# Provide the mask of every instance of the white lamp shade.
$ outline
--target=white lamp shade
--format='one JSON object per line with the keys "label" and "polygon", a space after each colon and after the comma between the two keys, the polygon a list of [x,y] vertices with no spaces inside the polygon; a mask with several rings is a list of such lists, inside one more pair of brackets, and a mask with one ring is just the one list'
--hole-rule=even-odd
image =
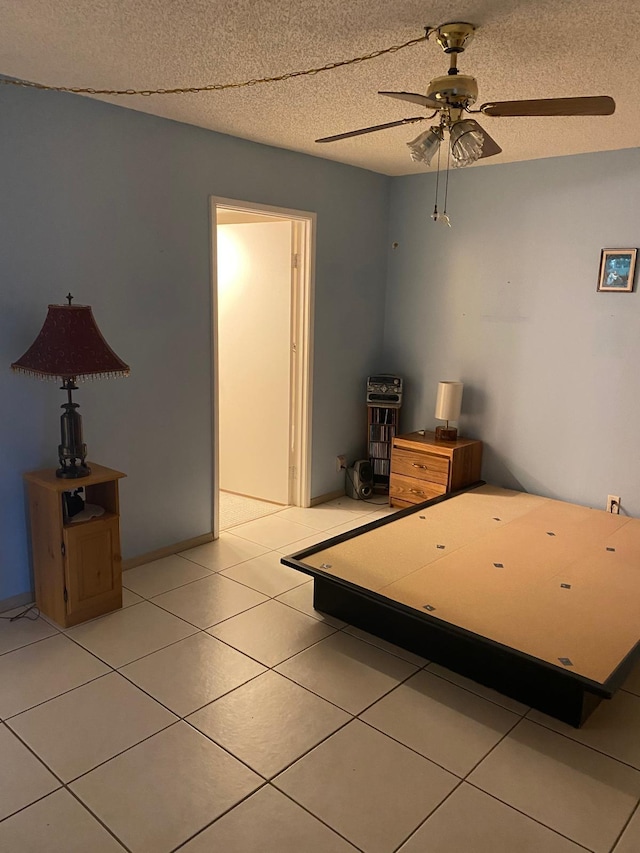
{"label": "white lamp shade", "polygon": [[435,416],[437,419],[449,421],[457,421],[460,415],[463,389],[463,383],[458,381],[441,381],[438,385]]}

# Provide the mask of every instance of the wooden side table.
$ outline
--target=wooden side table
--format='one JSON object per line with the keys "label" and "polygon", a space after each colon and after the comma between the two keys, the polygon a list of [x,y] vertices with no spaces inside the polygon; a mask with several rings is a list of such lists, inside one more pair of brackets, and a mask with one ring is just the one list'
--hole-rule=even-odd
{"label": "wooden side table", "polygon": [[[36,604],[42,612],[63,627],[68,627],[122,607],[122,561],[120,547],[118,482],[125,474],[90,462],[91,475],[77,479],[63,479],[55,477],[55,468],[24,474],[28,495]],[[63,492],[73,492],[81,486],[84,490],[84,501],[104,507],[104,514],[84,521],[74,521],[65,516]]]}
{"label": "wooden side table", "polygon": [[437,441],[433,432],[413,433],[397,436],[393,439],[391,455],[391,470],[389,494],[391,506],[405,507],[417,504],[469,485],[481,479],[482,441],[459,438],[455,441]]}

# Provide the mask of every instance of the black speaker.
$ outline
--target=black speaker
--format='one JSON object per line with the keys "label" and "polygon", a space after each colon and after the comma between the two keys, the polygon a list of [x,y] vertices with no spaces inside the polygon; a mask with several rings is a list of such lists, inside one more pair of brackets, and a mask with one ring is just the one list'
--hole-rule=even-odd
{"label": "black speaker", "polygon": [[347,496],[353,499],[368,499],[373,494],[373,470],[369,460],[359,460],[354,463],[353,467],[347,469],[346,480],[346,492]]}

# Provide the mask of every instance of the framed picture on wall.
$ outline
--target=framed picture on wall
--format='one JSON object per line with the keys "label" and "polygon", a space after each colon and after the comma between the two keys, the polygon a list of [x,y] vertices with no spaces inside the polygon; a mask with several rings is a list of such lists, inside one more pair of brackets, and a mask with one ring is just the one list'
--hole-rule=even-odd
{"label": "framed picture on wall", "polygon": [[637,248],[630,249],[603,249],[601,255],[600,269],[597,290],[605,292],[632,292],[634,284]]}

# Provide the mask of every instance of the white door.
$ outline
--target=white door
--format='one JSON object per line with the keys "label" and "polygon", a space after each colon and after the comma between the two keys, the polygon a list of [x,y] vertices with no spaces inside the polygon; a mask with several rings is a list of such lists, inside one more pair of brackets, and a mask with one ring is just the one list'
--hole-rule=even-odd
{"label": "white door", "polygon": [[221,490],[286,505],[289,503],[291,359],[292,224],[289,220],[218,225],[218,362],[219,424],[219,486]]}
{"label": "white door", "polygon": [[212,344],[214,383],[213,418],[213,533],[218,536],[219,490],[223,490],[278,503],[302,506],[310,506],[311,402],[313,289],[315,250],[315,214],[212,197]]}

